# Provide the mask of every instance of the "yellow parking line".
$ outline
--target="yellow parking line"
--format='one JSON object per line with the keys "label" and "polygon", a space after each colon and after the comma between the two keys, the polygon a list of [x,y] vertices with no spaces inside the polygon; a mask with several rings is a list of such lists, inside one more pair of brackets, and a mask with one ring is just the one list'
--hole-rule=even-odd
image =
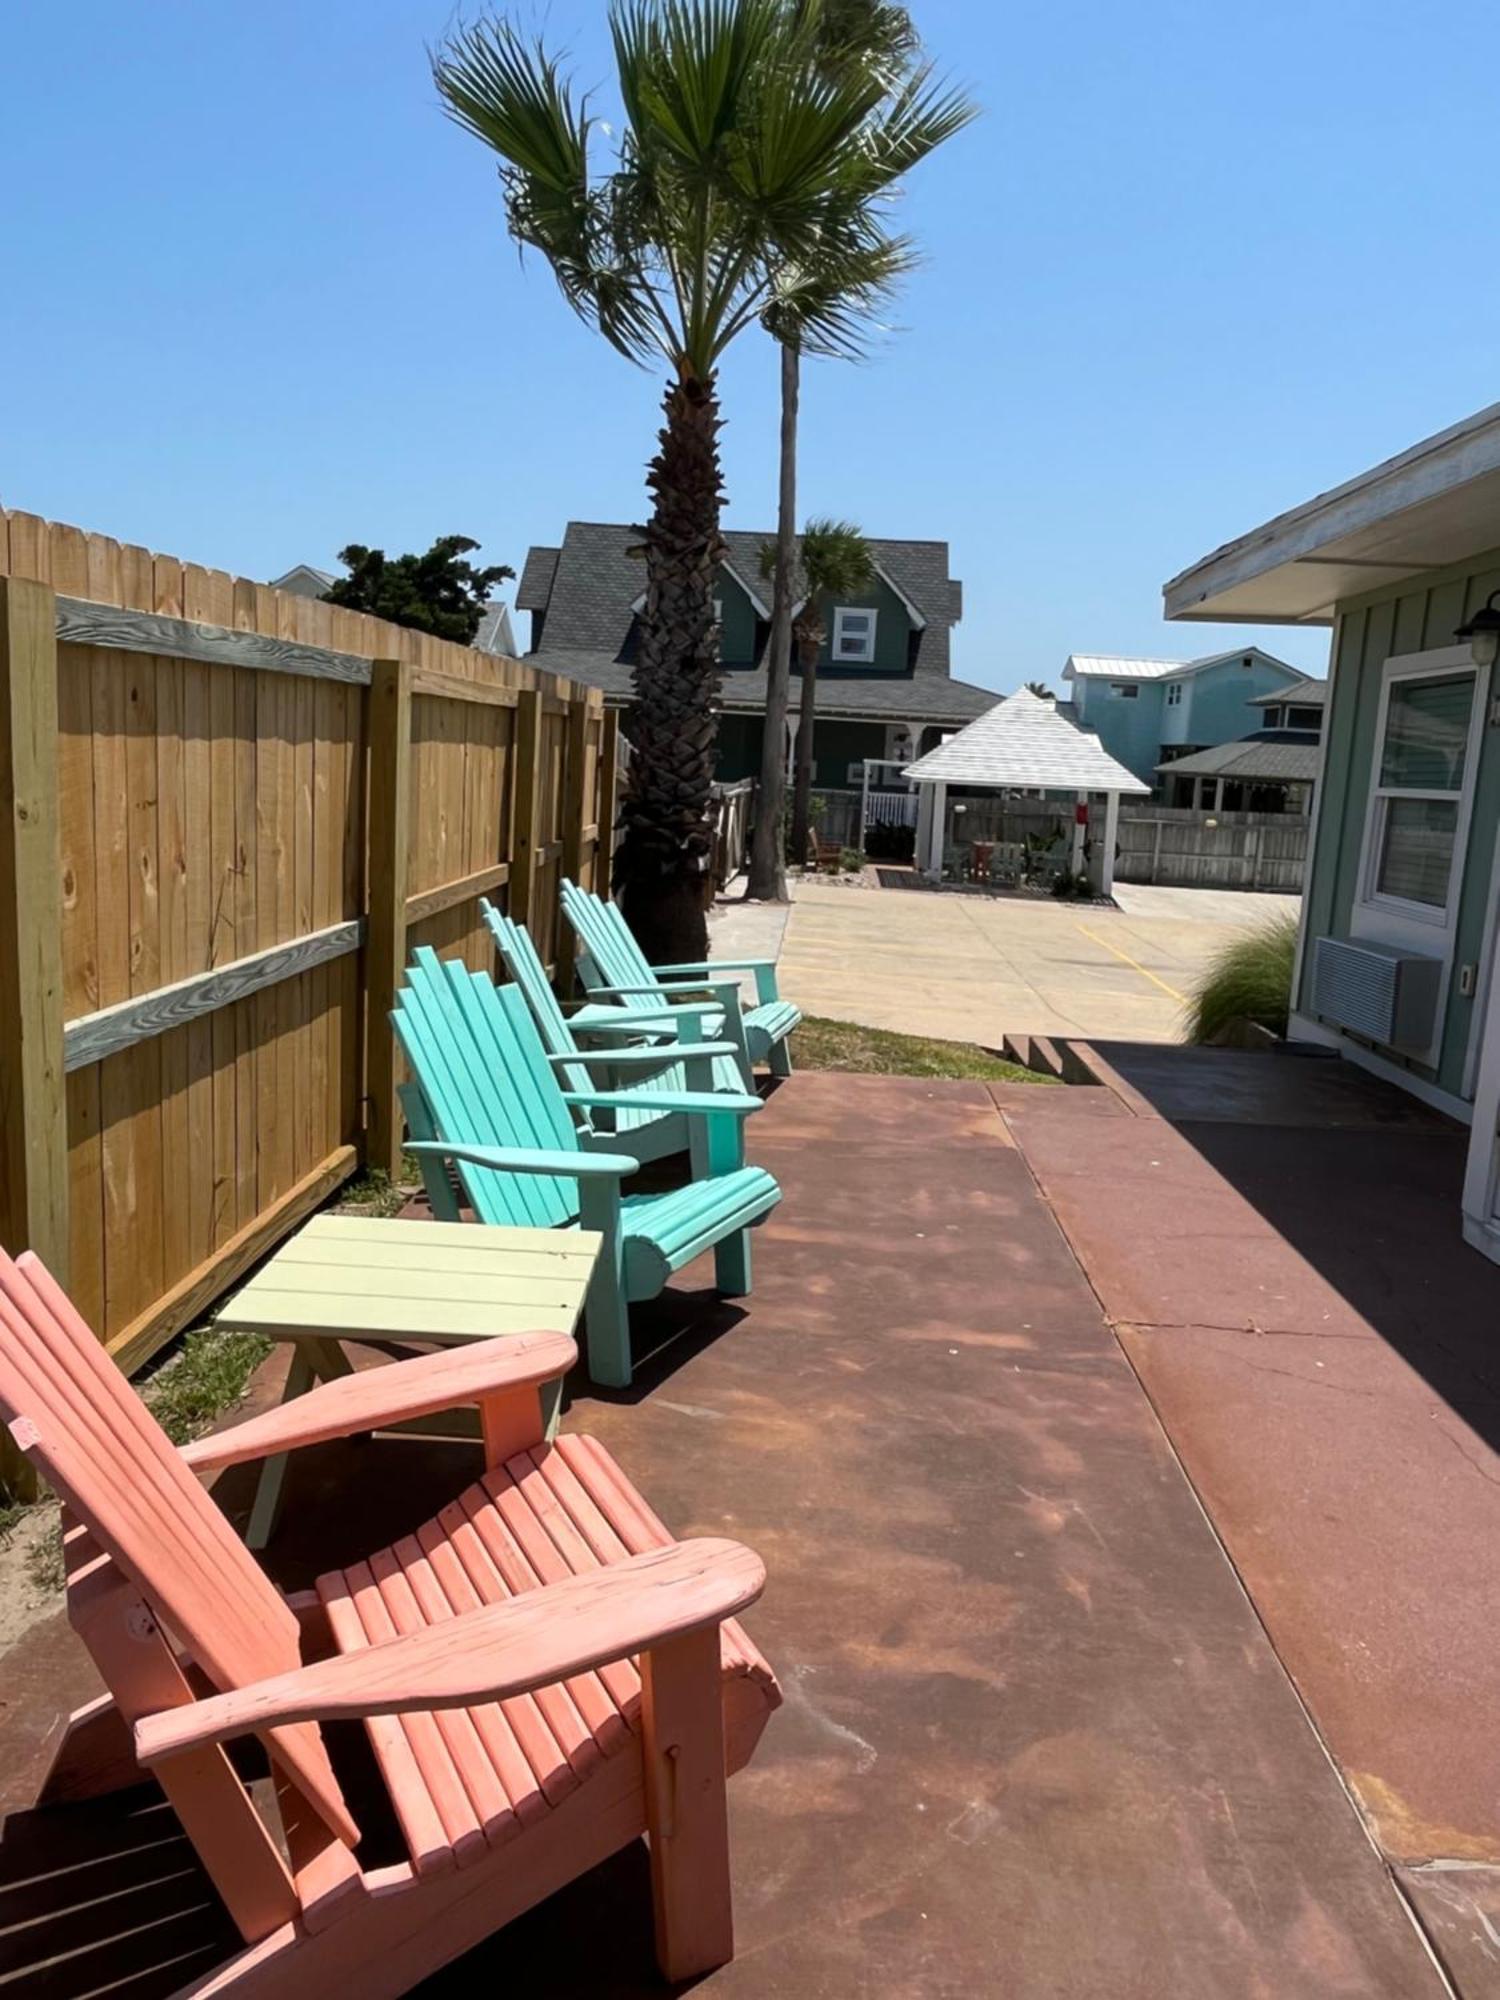
{"label": "yellow parking line", "polygon": [[1077,924],[1078,928],[1082,934],[1103,947],[1181,1004],[1189,1004],[1187,997],[1107,939],[1090,930],[1082,924]]}

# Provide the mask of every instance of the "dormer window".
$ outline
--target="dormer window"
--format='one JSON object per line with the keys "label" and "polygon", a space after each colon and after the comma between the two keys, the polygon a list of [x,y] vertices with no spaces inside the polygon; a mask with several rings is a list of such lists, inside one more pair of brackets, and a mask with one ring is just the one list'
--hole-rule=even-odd
{"label": "dormer window", "polygon": [[1166,687],[1165,700],[1167,707],[1176,707],[1181,705],[1183,688],[1181,682],[1169,682]]}
{"label": "dormer window", "polygon": [[835,608],[831,657],[834,664],[867,664],[874,662],[877,613],[874,609],[839,606]]}
{"label": "dormer window", "polygon": [[1266,711],[1264,726],[1274,729],[1280,729],[1283,725],[1283,709],[1279,706],[1271,706]]}

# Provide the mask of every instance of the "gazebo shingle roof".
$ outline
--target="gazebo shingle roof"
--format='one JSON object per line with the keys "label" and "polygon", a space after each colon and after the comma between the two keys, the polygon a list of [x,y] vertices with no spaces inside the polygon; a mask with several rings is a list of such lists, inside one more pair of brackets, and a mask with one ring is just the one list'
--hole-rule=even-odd
{"label": "gazebo shingle roof", "polygon": [[1054,704],[1024,690],[1003,700],[903,771],[910,780],[974,786],[1147,794],[1151,789],[1103,749],[1098,738],[1057,713]]}

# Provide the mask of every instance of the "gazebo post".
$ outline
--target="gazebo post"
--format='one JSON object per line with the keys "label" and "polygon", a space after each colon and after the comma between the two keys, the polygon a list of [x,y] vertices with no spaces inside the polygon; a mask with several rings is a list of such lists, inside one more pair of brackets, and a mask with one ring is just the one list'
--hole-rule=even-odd
{"label": "gazebo post", "polygon": [[1111,791],[1106,794],[1104,830],[1098,874],[1099,893],[1107,898],[1112,896],[1115,857],[1118,840],[1120,793]]}
{"label": "gazebo post", "polygon": [[948,785],[939,777],[932,789],[932,825],[928,830],[928,872],[942,883],[942,843],[948,831]]}

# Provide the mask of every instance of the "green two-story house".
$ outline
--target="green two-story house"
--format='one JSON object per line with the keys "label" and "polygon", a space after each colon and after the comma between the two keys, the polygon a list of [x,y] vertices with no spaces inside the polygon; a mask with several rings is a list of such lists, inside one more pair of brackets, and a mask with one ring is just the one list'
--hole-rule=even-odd
{"label": "green two-story house", "polygon": [[1500,737],[1500,407],[1499,403],[1254,529],[1199,561],[1164,587],[1166,616],[1179,620],[1321,626],[1332,629],[1330,681],[1291,1021],[1292,1035],[1323,1042],[1472,1126],[1462,1225],[1469,1243],[1500,1262]]}
{"label": "green two-story house", "polygon": [[[950,576],[946,542],[870,540],[876,574],[870,590],[823,606],[825,641],[818,669],[815,783],[826,788],[858,786],[865,758],[910,761],[994,705],[995,693],[951,678],[950,635],[961,614],[962,586]],[[644,586],[638,531],[625,525],[570,521],[560,546],[530,548],[516,594],[516,607],[531,614],[530,655],[537,665],[602,688],[610,705],[628,704]],[[771,588],[761,577],[760,554],[770,534],[729,530],[716,588],[722,669],[719,780],[758,776],[761,766]],[[799,676],[794,662],[788,753],[795,735]]]}

